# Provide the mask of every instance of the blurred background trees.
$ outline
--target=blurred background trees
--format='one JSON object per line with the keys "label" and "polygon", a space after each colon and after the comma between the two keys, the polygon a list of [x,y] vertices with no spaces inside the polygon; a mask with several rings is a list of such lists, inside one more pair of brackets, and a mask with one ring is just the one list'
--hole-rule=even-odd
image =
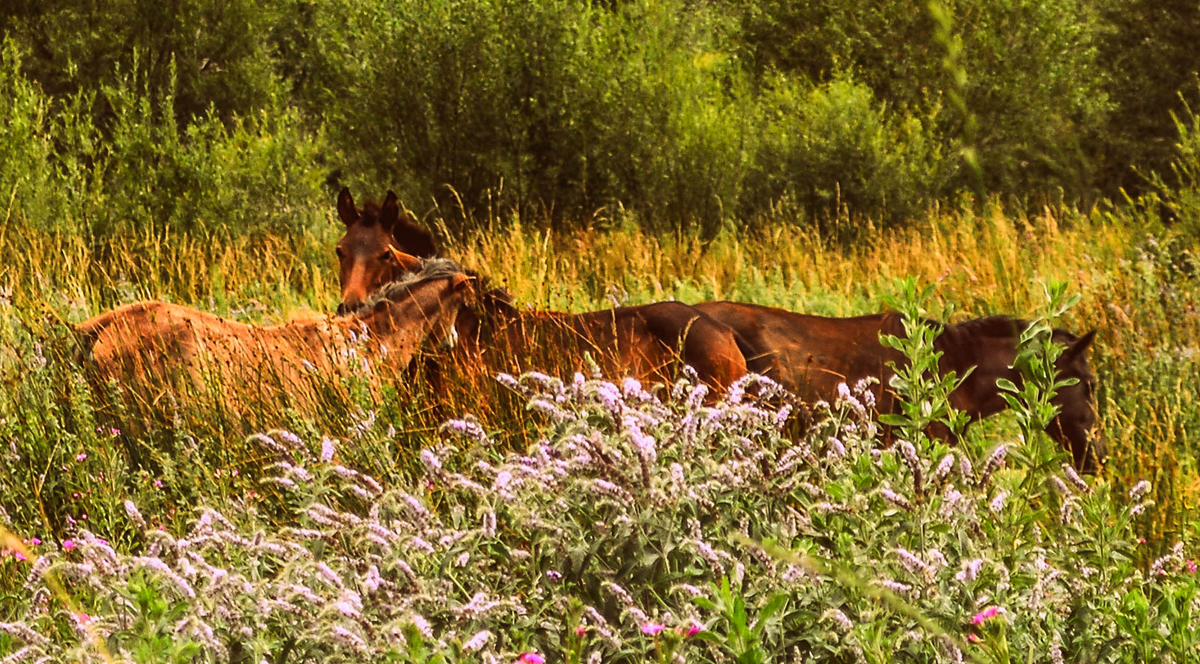
{"label": "blurred background trees", "polygon": [[13,0],[0,7],[4,57],[0,67],[0,190],[9,221],[102,234],[128,227],[201,228],[238,233],[324,224],[334,188],[346,184],[371,197],[393,187],[413,211],[450,220],[512,213],[557,227],[629,221],[660,230],[760,224],[780,216],[824,227],[834,218],[874,227],[907,223],[936,203],[991,196],[1030,208],[1057,202],[1084,205],[1145,191],[1171,178],[1180,135],[1175,119],[1188,117],[1200,91],[1200,4],[1173,0],[1102,3],[1095,0],[935,0],[926,6],[892,0],[614,0],[592,3],[569,0],[264,0]]}

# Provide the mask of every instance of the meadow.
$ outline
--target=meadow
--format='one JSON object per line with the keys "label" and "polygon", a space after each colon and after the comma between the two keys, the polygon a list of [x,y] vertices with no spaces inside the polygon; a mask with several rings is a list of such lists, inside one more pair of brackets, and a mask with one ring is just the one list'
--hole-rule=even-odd
{"label": "meadow", "polygon": [[[321,407],[299,411],[292,395],[227,384],[151,404],[123,397],[119,385],[89,383],[68,324],[135,299],[162,298],[249,322],[278,322],[332,311],[339,296],[332,246],[341,229],[330,208],[328,224],[304,234],[231,238],[148,231],[91,242],[79,235],[8,228],[0,238],[4,253],[2,451],[3,526],[11,535],[0,581],[9,656],[148,661],[306,661],[387,657],[399,661],[501,660],[529,654],[557,659],[748,661],[887,661],[900,650],[916,661],[1042,661],[1051,649],[1070,661],[1139,661],[1142,656],[1192,657],[1196,481],[1196,279],[1192,242],[1158,218],[1161,200],[1114,209],[1046,209],[1040,214],[1007,213],[999,203],[931,213],[921,224],[844,246],[782,221],[771,232],[657,235],[619,224],[558,234],[514,218],[482,218],[472,232],[451,233],[443,251],[508,288],[522,305],[577,311],[673,298],[687,302],[727,298],[840,317],[898,307],[949,322],[998,312],[1039,319],[1076,331],[1101,330],[1090,358],[1102,384],[1098,400],[1110,457],[1102,474],[1081,481],[1062,466],[1065,455],[1028,424],[1035,405],[987,420],[955,451],[913,432],[915,460],[895,448],[879,452],[875,427],[851,393],[810,429],[789,427],[788,410],[739,398],[704,407],[683,375],[672,397],[608,378],[459,376],[434,394],[420,374],[313,377]],[[914,405],[944,399],[945,384],[910,395]],[[240,408],[229,407],[228,390],[245,395]],[[1046,607],[1018,617],[1035,599]]]}
{"label": "meadow", "polygon": [[[1073,0],[791,1],[321,0],[48,0],[0,4],[0,664],[24,662],[740,662],[1200,662],[1197,511],[1200,356],[1200,99],[1195,56],[1200,9],[1174,0]],[[892,310],[948,322],[1001,313],[1032,321],[1017,360],[1025,377],[1007,412],[972,427],[954,448],[923,434],[930,422],[954,425],[949,377],[902,371],[895,441],[885,442],[865,385],[846,385],[832,401],[797,406],[756,376],[715,397],[683,369],[671,385],[643,385],[624,376],[469,373],[428,348],[441,370],[390,371],[349,349],[333,360],[345,374],[304,373],[301,389],[211,377],[155,395],[96,378],[73,325],[123,304],[152,297],[264,326],[325,315],[338,305],[336,192],[348,185],[359,202],[393,189],[452,258],[510,291],[519,306],[578,312],[623,304],[730,299],[837,317]],[[1090,353],[1109,461],[1099,474],[1081,478],[1043,432],[1057,388],[1049,326],[1099,333]],[[887,342],[922,367],[935,362],[931,328],[913,325]]]}

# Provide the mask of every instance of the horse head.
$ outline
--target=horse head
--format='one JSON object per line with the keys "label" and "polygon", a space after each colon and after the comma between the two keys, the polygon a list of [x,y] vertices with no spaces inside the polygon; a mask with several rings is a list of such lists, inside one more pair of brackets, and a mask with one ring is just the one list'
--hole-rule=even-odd
{"label": "horse head", "polygon": [[[999,378],[1020,384],[1024,378],[1013,366],[1021,331],[1029,322],[1004,316],[993,316],[947,326],[935,344],[943,351],[942,368],[960,371],[971,368],[972,372],[951,396],[952,404],[978,418],[987,417],[1009,407],[996,383]],[[1065,349],[1055,362],[1058,378],[1072,383],[1059,388],[1051,402],[1059,410],[1046,429],[1048,435],[1072,453],[1074,466],[1082,472],[1095,473],[1106,458],[1105,444],[1099,434],[1099,420],[1096,403],[1096,378],[1088,363],[1087,352],[1096,336],[1094,330],[1081,337],[1056,328],[1052,333],[1052,342],[1065,345]]]}
{"label": "horse head", "polygon": [[428,341],[442,348],[453,347],[459,339],[455,324],[461,309],[473,303],[476,293],[475,278],[465,273],[453,262],[443,259],[424,261],[392,249],[396,261],[402,265],[418,264],[420,272],[412,271],[400,280],[389,282],[372,294],[359,308],[354,317],[367,321],[377,337],[390,347],[399,350],[402,362],[406,363],[419,345]]}
{"label": "horse head", "polygon": [[1096,472],[1107,457],[1107,449],[1099,429],[1099,419],[1096,401],[1097,380],[1088,363],[1087,352],[1096,336],[1094,330],[1080,337],[1056,330],[1055,337],[1062,337],[1068,346],[1055,363],[1061,379],[1074,379],[1074,384],[1059,388],[1052,402],[1059,407],[1059,412],[1047,428],[1047,434],[1071,450],[1075,467],[1086,473]]}
{"label": "horse head", "polygon": [[[337,203],[338,214],[347,229],[335,247],[339,263],[339,275],[342,292],[337,314],[343,315],[357,309],[371,293],[405,273],[419,269],[419,258],[435,256],[437,250],[432,235],[412,222],[400,207],[398,197],[389,190],[383,205],[366,202],[362,209],[357,208],[348,188],[344,188],[339,195]],[[412,261],[404,262],[398,256],[407,256]]]}

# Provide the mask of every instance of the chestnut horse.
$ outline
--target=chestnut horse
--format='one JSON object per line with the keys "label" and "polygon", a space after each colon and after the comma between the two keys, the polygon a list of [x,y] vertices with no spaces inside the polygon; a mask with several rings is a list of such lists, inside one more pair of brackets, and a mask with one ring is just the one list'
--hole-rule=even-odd
{"label": "chestnut horse", "polygon": [[[431,258],[437,255],[436,245],[431,234],[411,221],[400,209],[398,198],[389,190],[383,206],[367,201],[361,211],[355,205],[349,189],[344,187],[338,196],[337,207],[338,213],[346,228],[345,234],[338,242],[335,250],[340,264],[339,277],[343,292],[337,313],[344,314],[357,309],[370,293],[375,292],[386,283],[396,281],[413,270],[413,265],[400,263],[396,257],[406,255],[421,258]],[[389,247],[397,248],[400,253],[392,252]]]}
{"label": "chestnut horse", "polygon": [[316,319],[273,326],[254,326],[221,318],[215,315],[168,302],[144,301],[125,305],[79,324],[75,331],[90,344],[90,355],[101,378],[126,378],[143,387],[181,375],[202,389],[206,374],[215,373],[242,384],[258,386],[268,380],[281,391],[301,386],[305,370],[324,373],[344,370],[364,359],[383,366],[404,369],[427,337],[451,346],[457,338],[453,323],[460,308],[474,295],[470,277],[456,270],[449,261],[434,261],[422,271],[377,292],[355,315]]}
{"label": "chestnut horse", "polygon": [[[664,302],[577,314],[517,310],[504,290],[486,287],[486,280],[481,280],[476,306],[462,308],[455,323],[468,362],[481,360],[486,370],[514,371],[551,368],[532,364],[550,361],[569,371],[583,368],[583,352],[587,352],[608,376],[629,372],[641,379],[669,382],[677,358],[697,371],[700,381],[721,392],[746,372],[745,358],[734,330],[679,302]],[[338,312],[355,311],[369,292],[415,268],[409,259],[396,258],[414,252],[430,257],[438,252],[432,236],[402,215],[396,195],[389,191],[382,206],[368,203],[359,211],[348,189],[343,189],[338,198],[337,211],[347,230],[337,245],[343,298]]]}
{"label": "chestnut horse", "polygon": [[[834,400],[840,383],[852,384],[868,376],[880,379],[874,388],[879,413],[897,413],[896,395],[886,388],[893,373],[886,363],[892,362],[901,367],[906,360],[898,351],[880,345],[880,334],[905,336],[901,315],[891,313],[848,318],[830,318],[800,314],[759,305],[730,302],[707,302],[693,306],[736,330],[748,345],[747,362],[750,370],[771,377],[805,401]],[[938,370],[962,375],[974,369],[950,396],[950,404],[974,420],[990,416],[1008,408],[995,381],[1003,377],[1020,386],[1023,377],[1011,365],[1015,358],[1019,336],[1028,323],[1000,315],[944,326],[933,345],[942,353]],[[1078,383],[1060,389],[1052,402],[1060,408],[1046,432],[1072,452],[1076,468],[1093,473],[1106,455],[1102,439],[1091,436],[1098,422],[1095,399],[1096,379],[1087,362],[1087,351],[1094,339],[1094,330],[1080,337],[1056,328],[1052,339],[1068,347],[1055,364],[1061,377],[1077,379]]]}

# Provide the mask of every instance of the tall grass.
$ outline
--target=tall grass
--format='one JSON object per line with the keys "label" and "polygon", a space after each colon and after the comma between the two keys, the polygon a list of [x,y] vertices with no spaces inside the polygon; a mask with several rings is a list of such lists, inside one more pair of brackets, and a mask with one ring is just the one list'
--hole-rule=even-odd
{"label": "tall grass", "polygon": [[[742,234],[728,229],[711,242],[695,236],[654,236],[635,230],[586,230],[564,234],[525,228],[518,220],[483,219],[477,234],[447,243],[445,251],[509,289],[523,306],[576,311],[673,298],[687,302],[727,298],[840,317],[878,311],[901,275],[939,284],[930,310],[947,321],[998,313],[1028,315],[1044,302],[1044,283],[1065,280],[1082,299],[1062,322],[1074,331],[1101,330],[1092,360],[1101,379],[1100,408],[1112,455],[1105,477],[1121,486],[1143,477],[1154,481],[1156,506],[1144,519],[1144,536],[1159,543],[1184,535],[1198,496],[1195,438],[1200,419],[1193,386],[1199,376],[1196,268],[1188,240],[1167,231],[1147,232],[1156,222],[1148,211],[1063,210],[1012,216],[993,204],[983,213],[934,211],[920,228],[882,232],[856,247],[831,246],[805,230],[776,224],[769,234]],[[253,428],[308,421],[308,431],[338,430],[354,417],[374,411],[416,436],[433,431],[444,417],[470,411],[512,445],[523,445],[527,429],[519,405],[486,379],[458,376],[440,399],[431,400],[420,374],[390,377],[383,402],[351,387],[326,390],[330,400],[318,413],[294,412],[286,399],[260,401],[260,411],[248,419],[224,412],[219,401],[114,407],[114,394],[83,390],[68,339],[47,326],[50,321],[74,322],[134,299],[163,298],[250,322],[275,322],[332,310],[338,295],[330,248],[338,227],[332,223],[297,236],[232,239],[186,234],[130,234],[99,244],[74,236],[9,228],[0,233],[0,253],[9,257],[0,278],[11,304],[5,314],[7,355],[29,355],[40,342],[54,372],[48,384],[20,370],[26,360],[13,361],[5,378],[11,398],[0,415],[47,420],[36,428],[78,440],[71,449],[103,449],[130,477],[144,471],[147,458],[165,464],[164,440],[191,439],[201,453],[194,474],[253,465],[254,454],[240,452],[239,437]],[[76,406],[62,403],[60,384],[76,384],[106,428],[145,432],[146,439],[116,445],[50,413]],[[365,467],[400,471],[392,462],[402,451],[363,447]],[[993,437],[1011,434],[1012,422],[1001,416],[987,426]],[[211,483],[205,481],[172,500],[199,500]],[[72,455],[58,452],[45,458],[47,468]]]}

